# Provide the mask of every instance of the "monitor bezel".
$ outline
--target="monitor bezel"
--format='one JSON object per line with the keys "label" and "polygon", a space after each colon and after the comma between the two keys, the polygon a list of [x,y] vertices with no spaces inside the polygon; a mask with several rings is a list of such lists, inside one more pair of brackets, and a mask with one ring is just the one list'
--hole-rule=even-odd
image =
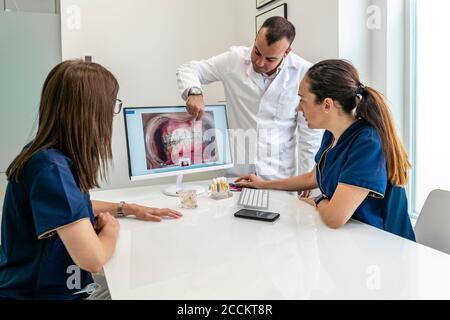
{"label": "monitor bezel", "polygon": [[220,165],[202,168],[188,169],[183,170],[166,172],[162,173],[150,173],[145,175],[133,176],[132,171],[130,156],[130,149],[128,131],[127,119],[127,115],[126,111],[131,110],[148,109],[153,108],[182,109],[186,110],[186,106],[146,106],[132,107],[128,106],[123,108],[124,121],[125,127],[125,134],[127,150],[127,155],[128,169],[129,177],[131,181],[139,181],[181,175],[199,173],[211,171],[222,170],[230,169],[234,167],[234,162],[229,131],[229,121],[227,105],[225,104],[212,104],[208,105],[205,105],[205,109],[209,107],[224,107],[225,111],[226,124],[227,128],[227,135],[229,143],[229,152],[231,159],[231,163],[227,164]]}

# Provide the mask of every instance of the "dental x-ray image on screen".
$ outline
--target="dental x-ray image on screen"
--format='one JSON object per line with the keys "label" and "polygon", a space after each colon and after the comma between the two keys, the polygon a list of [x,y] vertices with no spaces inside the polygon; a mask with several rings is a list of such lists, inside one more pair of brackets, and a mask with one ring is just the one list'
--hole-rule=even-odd
{"label": "dental x-ray image on screen", "polygon": [[143,113],[142,118],[146,152],[147,169],[158,169],[173,166],[190,166],[193,164],[208,163],[218,161],[217,147],[215,139],[215,134],[207,134],[207,132],[215,129],[213,112],[206,112],[200,121],[196,121],[186,112],[182,113],[171,113],[149,114]]}

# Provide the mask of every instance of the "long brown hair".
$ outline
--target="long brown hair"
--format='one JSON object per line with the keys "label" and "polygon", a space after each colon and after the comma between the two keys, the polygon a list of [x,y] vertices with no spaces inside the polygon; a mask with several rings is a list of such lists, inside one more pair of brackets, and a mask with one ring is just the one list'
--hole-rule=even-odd
{"label": "long brown hair", "polygon": [[344,60],[325,60],[314,65],[307,73],[307,79],[309,80],[310,90],[316,96],[317,102],[321,102],[328,98],[339,102],[344,112],[348,114],[355,114],[356,118],[360,119],[364,119],[376,129],[380,137],[387,162],[388,178],[393,185],[403,186],[407,184],[408,178],[408,171],[411,167],[406,151],[396,131],[392,115],[388,106],[385,98],[381,93],[374,89],[363,85],[360,81],[359,75],[355,67],[350,63]]}
{"label": "long brown hair", "polygon": [[99,179],[107,179],[108,163],[112,157],[111,142],[115,101],[119,88],[116,78],[107,70],[99,64],[84,62],[80,60],[70,60],[61,63],[52,69],[44,83],[39,110],[39,123],[36,136],[30,143],[15,159],[8,168],[6,173],[8,180],[14,180],[19,182],[26,163],[34,154],[42,150],[52,148],[58,149],[72,160],[76,171],[79,185],[82,192],[86,193],[91,189],[99,186]]}

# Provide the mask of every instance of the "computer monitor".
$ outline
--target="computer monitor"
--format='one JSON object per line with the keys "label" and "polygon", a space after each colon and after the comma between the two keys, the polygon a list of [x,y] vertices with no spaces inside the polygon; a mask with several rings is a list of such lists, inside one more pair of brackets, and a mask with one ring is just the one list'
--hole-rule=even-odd
{"label": "computer monitor", "polygon": [[176,185],[163,191],[166,195],[175,196],[178,191],[186,188],[196,190],[198,194],[205,192],[205,188],[197,186],[182,186],[182,179],[184,174],[205,172],[207,171],[228,169],[233,167],[226,109],[225,105],[207,105],[202,120],[196,121],[186,111],[186,106],[170,107],[166,106],[156,107],[130,107],[124,108],[124,112],[130,180],[134,181],[172,176],[178,176]]}

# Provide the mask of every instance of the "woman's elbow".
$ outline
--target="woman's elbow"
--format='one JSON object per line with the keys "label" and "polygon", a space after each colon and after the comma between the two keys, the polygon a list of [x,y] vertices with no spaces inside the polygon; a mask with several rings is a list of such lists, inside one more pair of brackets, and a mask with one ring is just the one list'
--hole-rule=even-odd
{"label": "woman's elbow", "polygon": [[101,264],[93,264],[95,265],[88,266],[88,269],[90,270],[85,270],[91,273],[100,273],[102,271],[103,267],[103,265]]}
{"label": "woman's elbow", "polygon": [[339,221],[335,220],[330,220],[332,221],[325,221],[326,226],[332,229],[339,229],[343,226],[344,226],[346,222]]}
{"label": "woman's elbow", "polygon": [[332,229],[338,229],[342,227],[346,224],[349,219],[340,216],[332,215],[326,216],[322,215],[322,219],[326,225],[328,227]]}
{"label": "woman's elbow", "polygon": [[86,271],[92,273],[97,273],[101,272],[106,261],[104,258],[99,255],[99,256],[94,257],[90,257],[84,261],[73,261],[75,262],[77,266]]}

